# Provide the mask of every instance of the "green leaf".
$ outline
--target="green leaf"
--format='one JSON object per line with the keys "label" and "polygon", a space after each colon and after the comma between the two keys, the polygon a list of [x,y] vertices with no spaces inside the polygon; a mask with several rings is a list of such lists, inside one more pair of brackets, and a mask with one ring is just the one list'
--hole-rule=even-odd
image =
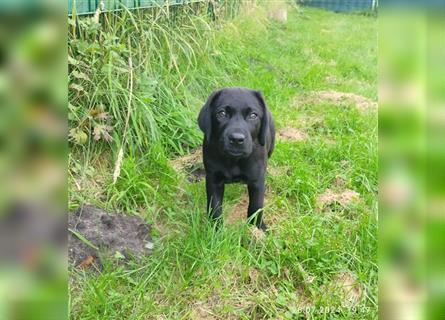
{"label": "green leaf", "polygon": [[117,251],[116,251],[114,255],[115,260],[116,259],[120,259],[119,260],[125,259],[125,257],[121,252]]}
{"label": "green leaf", "polygon": [[88,239],[86,239],[83,235],[76,231],[70,228],[67,229],[83,242],[87,245],[96,250],[99,250],[99,248],[91,243]]}

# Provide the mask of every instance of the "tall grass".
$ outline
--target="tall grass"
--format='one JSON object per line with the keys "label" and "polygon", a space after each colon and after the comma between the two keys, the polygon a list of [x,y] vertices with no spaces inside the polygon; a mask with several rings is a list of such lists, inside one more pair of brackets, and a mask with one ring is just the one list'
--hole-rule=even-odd
{"label": "tall grass", "polygon": [[[78,191],[90,190],[93,175],[100,175],[98,185],[109,185],[109,173],[114,171],[122,180],[108,189],[106,203],[132,211],[141,200],[147,207],[155,200],[147,201],[147,194],[156,194],[151,188],[157,188],[164,178],[171,182],[175,174],[169,174],[166,160],[172,156],[187,153],[201,142],[201,135],[195,122],[197,112],[208,94],[229,77],[225,74],[216,76],[215,59],[218,53],[215,35],[222,26],[240,11],[240,1],[222,1],[218,7],[209,7],[209,2],[204,1],[178,6],[161,6],[140,10],[125,10],[104,13],[95,17],[73,17],[69,19],[68,57],[69,71],[69,121],[71,150],[70,161],[71,176]],[[120,170],[135,166],[135,159],[144,159],[142,171],[146,174],[137,188],[127,188],[133,179]],[[76,197],[83,197],[86,192],[70,192],[71,201]],[[79,203],[94,200],[95,195],[86,199],[77,199]],[[157,167],[165,169],[162,175],[152,170]],[[146,178],[152,179],[148,184]],[[130,200],[124,204],[123,199]]]}
{"label": "tall grass", "polygon": [[[86,147],[93,148],[95,153],[111,148],[114,150],[123,143],[124,125],[128,113],[130,113],[128,130],[125,134],[129,150],[133,152],[142,153],[153,151],[168,154],[181,154],[199,144],[199,134],[193,121],[196,110],[208,92],[216,83],[209,78],[201,78],[195,77],[194,71],[199,64],[212,50],[214,34],[220,23],[209,12],[207,2],[172,7],[164,6],[142,10],[103,13],[97,20],[93,17],[70,19],[69,46],[69,108],[70,136],[75,150]],[[217,14],[232,16],[236,8],[237,1],[230,1]],[[131,93],[129,87],[129,77],[131,70],[134,75],[134,85]],[[133,103],[128,104],[131,94]],[[134,66],[130,69],[129,59]]]}

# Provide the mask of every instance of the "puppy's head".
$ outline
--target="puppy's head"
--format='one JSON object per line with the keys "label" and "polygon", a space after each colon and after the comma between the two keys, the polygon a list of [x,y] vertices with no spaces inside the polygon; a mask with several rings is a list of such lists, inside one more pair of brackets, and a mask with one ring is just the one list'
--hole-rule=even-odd
{"label": "puppy's head", "polygon": [[248,157],[252,152],[255,145],[258,144],[264,146],[266,138],[266,134],[269,124],[269,116],[263,96],[260,92],[244,88],[225,88],[212,93],[201,110],[198,119],[199,126],[205,135],[206,143],[216,143],[221,152],[227,156],[235,158],[239,158]]}

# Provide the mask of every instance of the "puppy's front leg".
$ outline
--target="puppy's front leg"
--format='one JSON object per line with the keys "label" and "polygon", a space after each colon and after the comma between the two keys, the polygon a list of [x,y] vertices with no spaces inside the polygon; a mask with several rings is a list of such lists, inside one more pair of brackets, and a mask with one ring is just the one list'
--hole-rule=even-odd
{"label": "puppy's front leg", "polygon": [[208,213],[213,219],[217,219],[221,216],[222,212],[222,204],[224,193],[224,182],[215,181],[211,177],[206,177],[206,182],[207,204],[207,209]]}
{"label": "puppy's front leg", "polygon": [[[264,201],[265,188],[265,184],[264,179],[260,180],[260,181],[248,184],[249,201],[248,212],[248,219],[250,223],[254,223],[260,230],[266,231],[267,227],[263,222],[262,219],[263,212],[262,212]],[[256,212],[256,218],[251,218]]]}

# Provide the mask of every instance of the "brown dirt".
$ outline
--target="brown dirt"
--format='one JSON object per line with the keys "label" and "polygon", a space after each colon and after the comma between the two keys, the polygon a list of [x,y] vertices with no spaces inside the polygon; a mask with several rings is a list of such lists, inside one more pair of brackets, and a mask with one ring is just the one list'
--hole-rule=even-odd
{"label": "brown dirt", "polygon": [[170,163],[175,170],[179,171],[183,169],[185,167],[190,164],[193,164],[202,161],[202,150],[200,149],[195,149],[189,154],[181,157],[175,158],[176,159],[170,161]]}
{"label": "brown dirt", "polygon": [[[68,224],[69,232],[68,244],[69,261],[71,265],[78,266],[89,266],[94,263],[99,266],[101,265],[99,256],[125,258],[134,257],[138,258],[150,254],[153,248],[150,233],[151,227],[147,224],[138,216],[129,216],[121,214],[111,215],[100,209],[90,205],[84,205],[75,212],[69,214]],[[81,240],[76,233],[89,241],[92,246]]]}
{"label": "brown dirt", "polygon": [[216,315],[218,314],[214,313],[213,309],[220,304],[221,300],[219,296],[215,294],[208,297],[206,301],[200,301],[195,303],[191,316],[191,319],[201,320],[214,320],[221,319]]}
{"label": "brown dirt", "polygon": [[239,201],[231,211],[228,216],[227,219],[227,223],[230,224],[234,224],[240,221],[246,221],[247,217],[247,212],[248,204],[249,200],[247,194],[244,193]]}
{"label": "brown dirt", "polygon": [[205,178],[205,170],[202,161],[202,149],[196,149],[189,154],[181,157],[176,158],[170,161],[170,165],[178,172],[182,172],[187,175],[187,180],[191,182],[196,182],[200,181]]}
{"label": "brown dirt", "polygon": [[[226,219],[228,224],[234,224],[240,221],[242,222],[246,222],[247,220],[247,212],[249,201],[249,199],[247,193],[243,193],[243,194],[240,199],[237,203],[229,213]],[[264,200],[264,204],[266,207],[269,200],[267,194],[271,192],[271,191],[266,185],[266,195]],[[264,220],[266,224],[270,223],[272,222],[270,218],[265,215],[264,216]]]}
{"label": "brown dirt", "polygon": [[[232,225],[238,223],[247,223],[247,213],[248,205],[249,201],[247,193],[244,193],[241,198],[238,202],[228,214],[226,218],[227,224]],[[266,208],[265,214],[263,216],[264,221],[269,228],[273,229],[280,221],[283,217],[277,212],[273,212]],[[265,236],[264,232],[254,227],[252,227],[250,231],[255,240],[262,240]],[[265,208],[270,200],[266,195],[272,192],[266,187]]]}
{"label": "brown dirt", "polygon": [[307,140],[307,134],[304,132],[302,130],[290,127],[286,127],[278,130],[277,134],[280,139],[290,141],[294,141],[298,142]]}
{"label": "brown dirt", "polygon": [[306,104],[309,103],[317,103],[328,102],[336,104],[352,103],[361,111],[372,110],[377,109],[378,103],[363,96],[352,93],[347,93],[335,91],[319,91],[310,93],[301,100],[297,101],[297,105],[302,102]]}
{"label": "brown dirt", "polygon": [[349,189],[345,189],[341,191],[335,192],[330,189],[326,189],[325,192],[319,195],[316,200],[317,208],[322,209],[327,206],[334,203],[338,203],[341,207],[346,208],[352,203],[359,200],[360,195],[354,191]]}
{"label": "brown dirt", "polygon": [[337,187],[343,187],[345,183],[344,178],[339,175],[337,175],[334,180],[334,185]]}

